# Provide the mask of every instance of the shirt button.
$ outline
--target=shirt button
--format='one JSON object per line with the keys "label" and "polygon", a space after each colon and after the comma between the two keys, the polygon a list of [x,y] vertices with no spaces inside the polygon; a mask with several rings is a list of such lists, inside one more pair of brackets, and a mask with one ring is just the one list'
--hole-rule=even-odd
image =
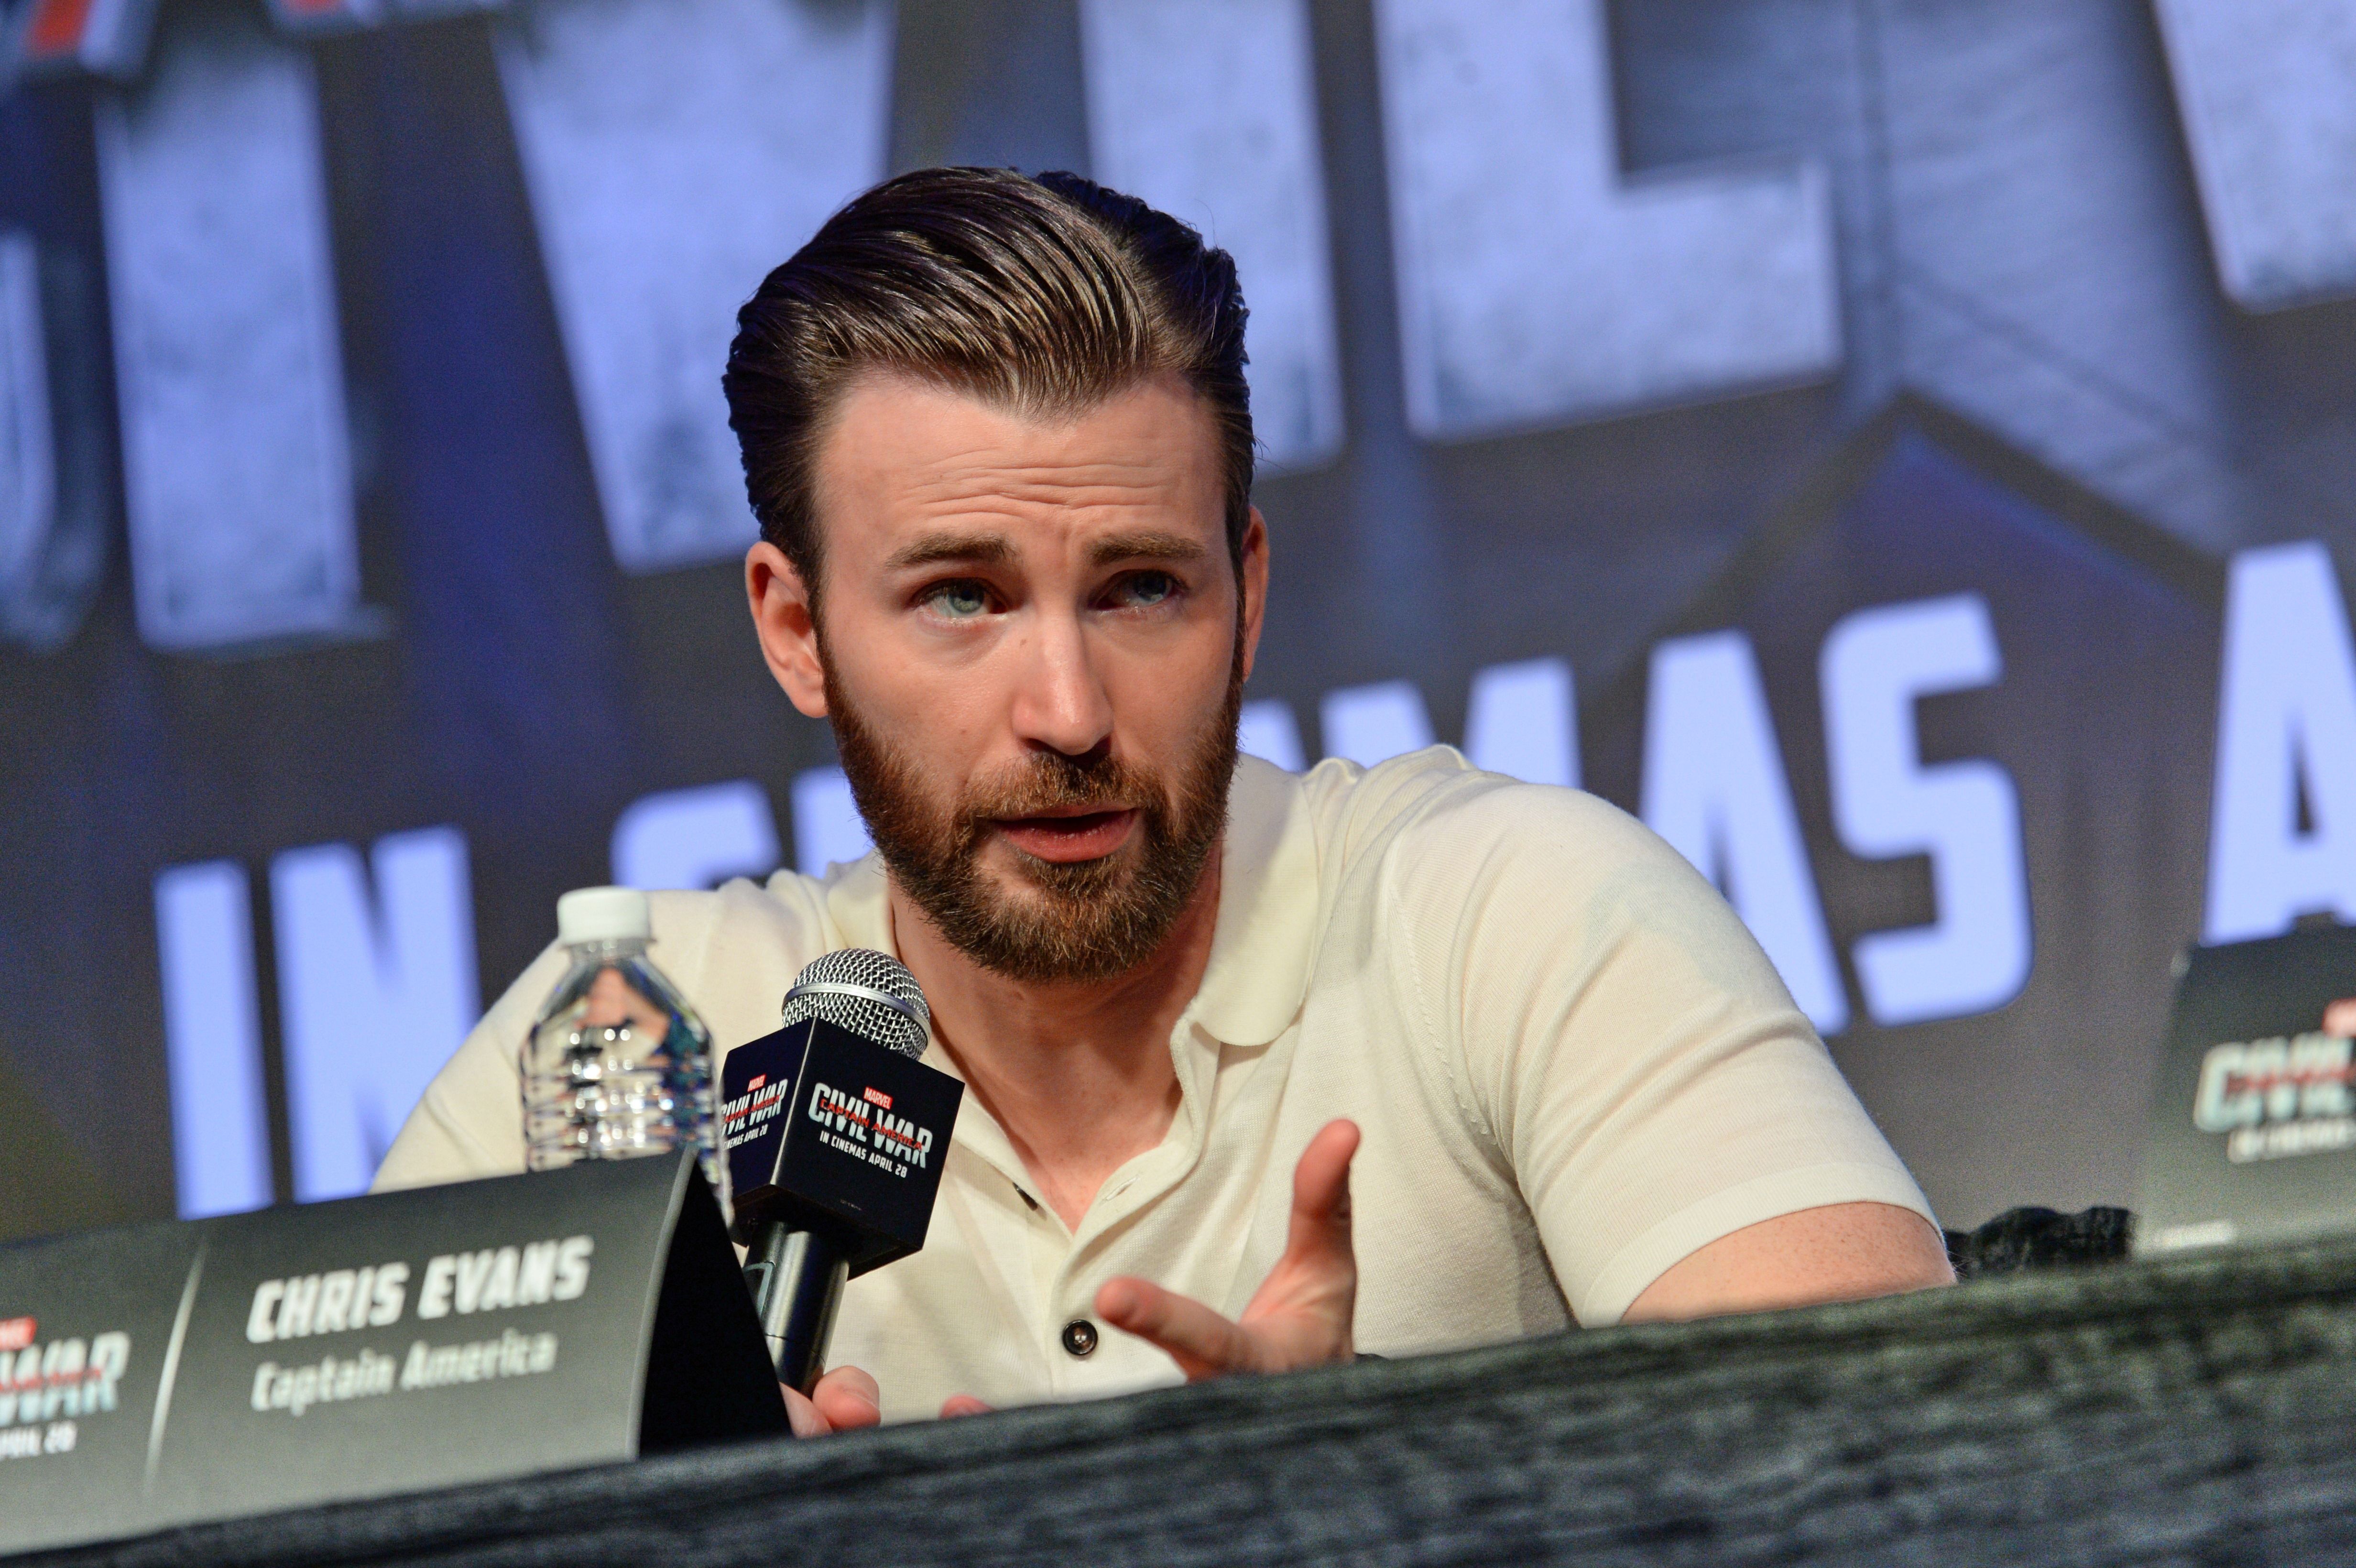
{"label": "shirt button", "polygon": [[1086,1318],[1076,1318],[1067,1323],[1061,1332],[1061,1342],[1067,1352],[1075,1358],[1085,1358],[1091,1354],[1098,1344],[1098,1333],[1094,1324]]}

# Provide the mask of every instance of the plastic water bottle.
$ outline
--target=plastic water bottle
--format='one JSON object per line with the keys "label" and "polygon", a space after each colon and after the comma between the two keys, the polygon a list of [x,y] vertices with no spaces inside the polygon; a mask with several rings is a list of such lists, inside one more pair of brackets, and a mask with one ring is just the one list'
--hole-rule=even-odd
{"label": "plastic water bottle", "polygon": [[523,1108],[529,1168],[550,1170],[584,1159],[627,1158],[696,1147],[707,1179],[719,1191],[709,1031],[672,985],[645,956],[651,936],[648,901],[637,890],[610,887],[569,891],[558,902],[559,939],[571,951],[571,965],[540,1012],[522,1052]]}

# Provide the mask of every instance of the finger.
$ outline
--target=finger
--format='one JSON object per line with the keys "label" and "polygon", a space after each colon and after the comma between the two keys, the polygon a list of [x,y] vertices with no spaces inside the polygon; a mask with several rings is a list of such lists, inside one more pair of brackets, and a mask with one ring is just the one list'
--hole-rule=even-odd
{"label": "finger", "polygon": [[779,1387],[787,1410],[792,1433],[798,1438],[816,1437],[829,1434],[832,1429],[809,1399],[798,1391],[780,1383]]}
{"label": "finger", "polygon": [[1317,1253],[1351,1254],[1352,1242],[1348,1179],[1350,1164],[1360,1143],[1359,1128],[1349,1120],[1329,1122],[1311,1141],[1296,1167],[1287,1247],[1287,1259],[1294,1260]]}
{"label": "finger", "polygon": [[940,1416],[948,1418],[991,1413],[993,1407],[973,1396],[963,1394],[949,1396],[941,1408]]}
{"label": "finger", "polygon": [[1111,1326],[1148,1340],[1172,1356],[1190,1382],[1232,1371],[1255,1370],[1258,1362],[1252,1340],[1237,1325],[1202,1304],[1141,1279],[1124,1276],[1106,1283],[1095,1296],[1097,1315]]}
{"label": "finger", "polygon": [[873,1376],[853,1365],[830,1370],[822,1376],[813,1389],[811,1403],[833,1432],[876,1425],[880,1423],[880,1388]]}

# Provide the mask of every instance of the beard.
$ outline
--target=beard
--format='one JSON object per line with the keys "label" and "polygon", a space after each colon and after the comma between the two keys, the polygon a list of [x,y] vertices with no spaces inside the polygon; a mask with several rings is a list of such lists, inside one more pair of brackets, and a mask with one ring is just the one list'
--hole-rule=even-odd
{"label": "beard", "polygon": [[[1240,637],[1221,708],[1168,776],[1116,760],[1105,749],[1079,758],[1044,751],[940,804],[926,788],[920,768],[866,725],[834,680],[834,661],[822,651],[829,707],[842,767],[876,848],[904,892],[946,940],[987,970],[1026,983],[1100,981],[1131,971],[1159,949],[1194,893],[1225,828],[1229,784],[1237,763],[1243,675]],[[980,866],[996,821],[1061,812],[1135,808],[1138,827],[1116,851],[1094,860],[1052,863],[1016,850],[1016,886],[1008,889]]]}

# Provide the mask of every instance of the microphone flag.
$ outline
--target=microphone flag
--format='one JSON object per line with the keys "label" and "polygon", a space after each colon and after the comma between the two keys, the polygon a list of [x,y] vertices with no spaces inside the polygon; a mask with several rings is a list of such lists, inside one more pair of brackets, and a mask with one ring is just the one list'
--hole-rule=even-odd
{"label": "microphone flag", "polygon": [[825,1236],[842,1252],[852,1277],[919,1250],[923,1244],[964,1085],[957,1079],[821,1019],[813,1017],[730,1051],[723,1067],[722,1131],[732,1197],[733,1233],[738,1242],[752,1244],[764,1226],[776,1222]]}

